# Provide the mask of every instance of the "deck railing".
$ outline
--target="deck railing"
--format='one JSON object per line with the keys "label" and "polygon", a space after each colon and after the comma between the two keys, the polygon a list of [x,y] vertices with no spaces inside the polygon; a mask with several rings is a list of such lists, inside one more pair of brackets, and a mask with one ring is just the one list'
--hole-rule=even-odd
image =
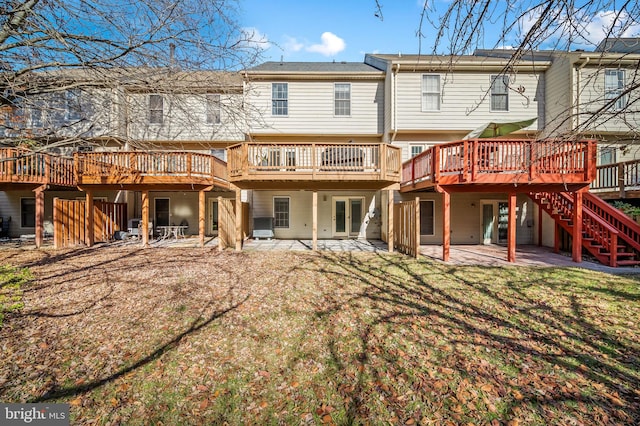
{"label": "deck railing", "polygon": [[595,181],[591,185],[591,190],[610,191],[618,191],[623,192],[630,189],[640,189],[640,160],[632,160],[618,163],[597,166]]}
{"label": "deck railing", "polygon": [[62,186],[75,186],[72,159],[19,148],[0,148],[0,182],[47,184]]}
{"label": "deck railing", "polygon": [[74,158],[78,182],[86,178],[108,178],[114,176],[118,176],[122,178],[131,177],[167,177],[169,182],[171,178],[194,178],[208,180],[227,180],[227,167],[225,162],[212,155],[192,152],[175,152],[171,151],[161,152],[118,151],[116,152],[101,152],[79,153],[74,154]]}
{"label": "deck railing", "polygon": [[228,147],[228,159],[229,177],[239,179],[259,176],[267,180],[271,176],[282,176],[281,173],[286,173],[293,177],[298,174],[329,175],[367,173],[377,173],[382,180],[399,181],[401,165],[400,148],[385,144],[354,144],[306,143],[265,143],[247,142]]}
{"label": "deck railing", "polygon": [[593,155],[595,151],[595,143],[591,141],[568,142],[551,140],[542,141],[478,139],[452,142],[434,146],[402,164],[402,185],[413,185],[427,181],[437,185],[443,177],[456,177],[457,179],[448,178],[447,183],[473,183],[482,175],[490,174],[525,175],[531,181],[542,175],[580,175],[585,182],[593,179],[594,171]]}

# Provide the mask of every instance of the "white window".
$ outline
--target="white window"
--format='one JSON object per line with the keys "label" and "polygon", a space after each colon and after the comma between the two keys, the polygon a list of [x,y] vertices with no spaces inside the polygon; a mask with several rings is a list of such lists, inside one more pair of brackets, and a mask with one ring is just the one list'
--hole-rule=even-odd
{"label": "white window", "polygon": [[426,74],[422,76],[422,111],[440,111],[440,75]]}
{"label": "white window", "polygon": [[206,94],[206,124],[220,124],[221,122],[220,94]]}
{"label": "white window", "polygon": [[616,148],[614,147],[601,147],[600,150],[600,156],[599,154],[600,160],[599,165],[605,165],[614,164],[616,161]]}
{"label": "white window", "polygon": [[164,108],[163,95],[149,95],[149,123],[156,124],[162,124],[163,122]]}
{"label": "white window", "polygon": [[336,83],[334,87],[334,114],[337,116],[350,116],[351,110],[350,108],[351,104],[351,84],[347,83]]}
{"label": "white window", "polygon": [[80,91],[76,89],[77,90],[67,90],[65,94],[65,120],[79,120],[81,117]]}
{"label": "white window", "polygon": [[423,151],[423,146],[421,145],[412,145],[411,148],[411,157],[413,157],[419,154]]}
{"label": "white window", "polygon": [[273,201],[274,221],[274,228],[289,228],[290,222],[289,220],[290,216],[290,197],[274,197]]}
{"label": "white window", "polygon": [[624,109],[627,105],[627,97],[623,95],[625,82],[625,70],[615,70],[607,69],[605,72],[605,103],[613,102],[609,108],[611,111],[619,111]]}
{"label": "white window", "polygon": [[505,75],[491,75],[491,111],[509,111],[508,93],[509,77]]}
{"label": "white window", "polygon": [[214,148],[210,150],[210,154],[219,159],[223,161],[225,161],[227,160],[226,149],[222,148]]}
{"label": "white window", "polygon": [[288,116],[288,83],[272,83],[272,115],[284,116]]}
{"label": "white window", "polygon": [[36,205],[35,198],[21,198],[21,211],[20,209],[21,225],[19,225],[23,228],[30,228],[35,227]]}
{"label": "white window", "polygon": [[426,235],[431,236],[435,235],[434,230],[434,200],[420,200],[420,235]]}

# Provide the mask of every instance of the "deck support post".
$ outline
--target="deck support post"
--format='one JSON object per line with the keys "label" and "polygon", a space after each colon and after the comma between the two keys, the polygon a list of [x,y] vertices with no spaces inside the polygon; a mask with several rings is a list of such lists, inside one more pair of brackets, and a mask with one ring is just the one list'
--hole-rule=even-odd
{"label": "deck support post", "polygon": [[239,253],[242,249],[242,208],[241,193],[241,189],[237,188],[235,191],[236,192],[235,203],[235,251]]}
{"label": "deck support post", "polygon": [[199,243],[200,247],[204,247],[205,237],[205,190],[200,190],[198,194],[198,221],[199,239]]}
{"label": "deck support post", "polygon": [[538,205],[538,246],[540,247],[542,246],[543,232],[543,211],[544,213],[542,206]]}
{"label": "deck support post", "polygon": [[92,191],[86,191],[85,196],[85,221],[87,229],[86,230],[86,245],[90,247],[94,245],[95,239],[94,214],[94,200]]}
{"label": "deck support post", "polygon": [[229,231],[225,225],[228,221],[225,219],[221,221],[222,217],[226,218],[226,209],[221,196],[218,196],[217,201],[218,199],[218,251],[222,252],[226,247],[227,240],[227,236]]}
{"label": "deck support post", "polygon": [[517,219],[516,217],[517,197],[515,192],[513,192],[508,194],[508,218],[507,241],[507,262],[515,262],[516,252],[516,223]]}
{"label": "deck support post", "polygon": [[582,227],[583,197],[582,190],[574,191],[573,216],[572,255],[573,262],[582,262]]}
{"label": "deck support post", "polygon": [[414,210],[415,222],[415,231],[414,235],[415,245],[415,251],[414,256],[416,259],[419,258],[420,252],[420,197],[416,195],[415,200]]}
{"label": "deck support post", "polygon": [[554,221],[554,253],[556,253],[556,254],[560,252],[560,226],[556,223]]}
{"label": "deck support post", "polygon": [[387,207],[388,213],[387,228],[387,238],[388,250],[390,253],[394,252],[394,191],[390,189],[387,191],[388,195],[388,200]]}
{"label": "deck support post", "polygon": [[42,246],[44,238],[44,209],[45,211],[44,202],[44,196],[45,186],[41,186],[34,190],[35,194],[35,242],[36,248],[40,248]]}
{"label": "deck support post", "polygon": [[147,247],[149,244],[149,190],[143,190],[141,194],[142,206],[142,220],[141,233],[142,243],[143,247]]}
{"label": "deck support post", "polygon": [[318,226],[318,194],[315,189],[312,194],[312,250],[317,252],[317,242],[318,238],[317,234]]}
{"label": "deck support post", "polygon": [[450,213],[450,193],[446,191],[442,191],[443,198],[442,202],[443,212],[443,254],[442,261],[449,261],[450,255],[450,234],[451,230]]}

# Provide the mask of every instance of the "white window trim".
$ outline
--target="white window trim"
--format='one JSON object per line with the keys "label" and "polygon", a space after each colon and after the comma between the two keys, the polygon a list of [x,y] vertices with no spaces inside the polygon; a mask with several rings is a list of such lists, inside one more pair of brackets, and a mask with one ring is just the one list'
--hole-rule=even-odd
{"label": "white window trim", "polygon": [[[209,93],[205,95],[205,124],[212,126],[217,126],[221,124],[222,120],[222,111],[221,104],[222,98],[220,94],[216,93]],[[217,115],[218,121],[213,120],[211,121],[209,120],[210,114],[216,111],[217,109]]]}
{"label": "white window trim", "polygon": [[[441,105],[442,101],[441,96],[441,74],[425,73],[421,74],[420,81],[421,87],[420,98],[421,108],[421,112],[425,112],[429,113],[436,112],[441,112]],[[438,92],[426,92],[424,85],[424,76],[438,76]],[[436,94],[438,97],[438,109],[426,109],[424,102],[424,94],[432,94],[430,95]]]}
{"label": "white window trim", "polygon": [[[605,105],[618,96],[623,91],[626,84],[627,75],[626,70],[622,69],[611,68],[607,68],[604,72],[604,91]],[[611,90],[607,90],[606,81],[606,75],[608,71],[616,72],[618,78],[619,77],[618,73],[622,72],[622,88],[618,88]],[[626,95],[621,98],[617,99],[616,102],[609,106],[609,111],[616,112],[624,110],[628,104],[628,95]],[[611,100],[607,96],[610,91],[614,95]]]}
{"label": "white window trim", "polygon": [[432,225],[433,233],[429,234],[423,234],[421,229],[420,235],[423,236],[435,236],[436,229],[435,228],[436,211],[435,208],[435,200],[422,200],[421,198],[420,203],[425,202],[430,202],[432,205],[432,213],[433,211],[432,218]]}
{"label": "white window trim", "polygon": [[[351,117],[352,107],[352,87],[351,83],[347,82],[335,82],[333,86],[333,109],[334,117]],[[337,114],[336,107],[336,87],[338,84],[343,85],[348,85],[349,87],[349,100],[348,98],[349,106],[349,114]],[[345,101],[345,99],[341,99],[341,101]]]}
{"label": "white window trim", "polygon": [[[274,229],[290,229],[291,227],[291,197],[289,196],[274,196],[272,202],[272,213],[274,220]],[[288,201],[288,223],[286,227],[282,226],[278,226],[276,225],[275,204],[276,199],[287,199]]]}
{"label": "white window trim", "polygon": [[[20,209],[19,228],[22,229],[34,229],[35,227],[35,216],[34,219],[34,227],[27,226],[23,226],[22,221],[23,214],[23,210],[22,201],[26,199],[33,200],[34,200],[34,205],[37,211],[37,201],[35,197],[20,197]],[[34,215],[38,215],[36,211],[34,211]]]}
{"label": "white window trim", "polygon": [[[148,124],[155,126],[160,126],[164,124],[165,116],[165,97],[161,94],[153,93],[148,95],[147,100],[147,104]],[[151,96],[159,96],[162,100],[162,110],[155,109],[151,110]],[[161,111],[162,113],[160,122],[151,122],[151,111]]]}
{"label": "white window trim", "polygon": [[494,110],[492,101],[493,97],[493,83],[495,79],[502,78],[508,78],[508,76],[504,74],[491,74],[490,77],[489,100],[490,112],[503,113],[510,112],[509,86],[507,83],[506,88],[506,100],[507,105],[505,110]]}
{"label": "white window trim", "polygon": [[[409,152],[410,158],[412,158],[427,150],[426,145],[424,144],[410,144],[409,147]],[[419,147],[421,148],[421,152],[417,154],[414,155],[413,152],[413,148],[415,147]]]}
{"label": "white window trim", "polygon": [[[279,82],[275,81],[277,82],[272,82],[270,86],[271,96],[271,116],[274,117],[288,117],[289,115],[289,107],[290,109],[289,100],[289,83],[287,82]],[[284,99],[274,99],[273,94],[273,85],[276,84],[285,84],[287,89],[287,93],[286,102],[287,107],[286,109],[287,113],[285,114],[274,114],[273,103],[274,100],[282,101],[286,99],[282,98]]]}

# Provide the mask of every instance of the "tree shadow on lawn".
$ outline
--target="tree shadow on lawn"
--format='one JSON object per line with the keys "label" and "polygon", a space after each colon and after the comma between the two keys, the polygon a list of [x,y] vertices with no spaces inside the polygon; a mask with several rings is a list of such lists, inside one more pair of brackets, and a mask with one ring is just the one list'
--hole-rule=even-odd
{"label": "tree shadow on lawn", "polygon": [[[13,354],[26,368],[11,365],[11,356],[0,373],[0,396],[16,400],[21,399],[16,392],[28,392],[23,387],[30,382],[32,389],[25,398],[26,402],[42,402],[71,397],[98,388],[146,365],[179,346],[182,341],[244,304],[252,295],[242,288],[242,278],[233,270],[225,271],[225,266],[217,265],[216,274],[226,273],[230,278],[223,287],[207,286],[203,280],[208,274],[182,277],[186,265],[193,270],[198,267],[192,254],[171,250],[155,251],[152,256],[144,256],[150,252],[137,250],[131,252],[113,251],[78,250],[74,255],[67,253],[64,265],[51,265],[65,270],[58,273],[48,273],[49,263],[40,263],[45,269],[35,267],[37,283],[33,302],[41,304],[35,307],[27,305],[23,311],[11,317],[11,327],[3,330]],[[97,357],[113,355],[100,352],[103,345],[113,345],[111,350],[124,360],[107,366],[112,368],[99,369],[85,361],[85,356]],[[169,276],[159,285],[156,280],[136,280],[132,266],[141,262],[152,273]],[[144,336],[138,352],[117,343],[135,340],[140,336]],[[213,263],[218,252],[211,253],[199,251],[199,255]],[[104,335],[104,327],[109,327],[108,333],[120,339],[114,342]],[[123,280],[121,276],[126,270],[134,275]],[[77,364],[74,370],[67,364],[74,360]],[[99,271],[109,270],[110,275],[101,275]],[[62,304],[60,298],[63,294],[68,298]],[[9,396],[8,384],[15,388]],[[36,372],[41,376],[26,378]],[[60,385],[60,380],[74,385]],[[151,321],[157,314],[160,321]],[[137,304],[135,300],[143,300],[144,304]],[[85,382],[87,376],[96,378]],[[105,369],[108,373],[100,378]]]}
{"label": "tree shadow on lawn", "polygon": [[[323,253],[319,256],[332,265],[323,272],[340,278],[349,277],[362,283],[365,289],[351,295],[345,300],[325,293],[325,301],[316,314],[321,318],[337,315],[347,307],[360,306],[363,301],[375,308],[376,318],[367,322],[360,333],[359,372],[367,371],[375,383],[383,383],[386,370],[391,369],[400,374],[415,375],[415,371],[401,371],[397,365],[403,363],[398,351],[384,342],[371,342],[371,331],[382,326],[391,330],[405,330],[417,324],[427,331],[411,343],[439,354],[431,359],[437,371],[436,377],[413,377],[416,382],[427,382],[426,389],[437,387],[440,380],[449,378],[458,382],[466,377],[473,383],[487,382],[500,391],[498,398],[503,406],[495,416],[504,420],[515,417],[525,409],[549,422],[556,415],[562,423],[577,415],[592,421],[635,423],[640,422],[639,381],[638,376],[640,345],[624,334],[625,326],[637,327],[637,318],[631,317],[628,324],[609,324],[606,317],[613,312],[597,306],[597,298],[603,298],[622,307],[637,300],[638,295],[607,286],[606,275],[575,269],[563,269],[566,275],[560,278],[553,268],[537,269],[477,267],[456,267],[379,253],[374,258],[345,253],[339,254]],[[365,415],[364,374],[360,374],[346,408],[349,423]],[[329,339],[329,350],[338,371],[344,371],[345,363],[335,349],[335,341]],[[372,365],[371,354],[377,351],[384,363]],[[577,279],[594,281],[580,286],[571,285]],[[417,419],[421,413],[404,412],[404,417]],[[448,414],[463,420],[460,413],[449,409]],[[595,410],[587,414],[580,413],[584,405]],[[491,405],[491,392],[485,392]],[[398,411],[402,412],[402,404],[397,404]],[[604,316],[598,324],[598,315]],[[485,400],[484,409],[490,408]]]}

